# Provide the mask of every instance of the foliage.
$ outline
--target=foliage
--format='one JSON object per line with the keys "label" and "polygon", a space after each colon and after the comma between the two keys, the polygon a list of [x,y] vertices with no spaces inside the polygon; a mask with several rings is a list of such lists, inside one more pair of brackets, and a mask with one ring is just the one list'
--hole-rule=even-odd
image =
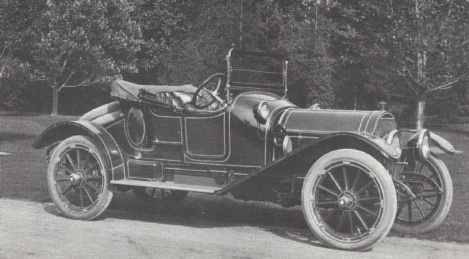
{"label": "foliage", "polygon": [[331,83],[332,61],[327,52],[328,46],[327,33],[329,29],[328,24],[319,29],[313,25],[316,13],[306,5],[296,1],[266,1],[226,0],[222,1],[206,0],[199,2],[199,9],[193,13],[192,22],[186,39],[178,44],[163,56],[164,63],[160,71],[162,83],[176,84],[183,83],[195,83],[200,82],[211,73],[218,72],[225,72],[224,57],[229,49],[233,47],[253,50],[284,53],[288,55],[289,65],[289,79],[290,99],[301,105],[309,105],[317,102],[326,107],[330,106],[334,98]]}
{"label": "foliage", "polygon": [[39,30],[39,38],[31,54],[35,66],[44,79],[48,81],[53,90],[54,98],[53,114],[57,115],[58,93],[62,88],[69,86],[81,86],[108,81],[123,71],[136,72],[136,60],[135,53],[140,49],[141,33],[138,24],[130,19],[131,7],[125,1],[115,0],[109,1],[95,0],[83,1],[65,0],[48,0],[47,5],[47,11],[42,15]]}
{"label": "foliage", "polygon": [[340,26],[344,27],[353,37],[348,38],[354,47],[352,52],[348,52],[349,48],[345,48],[349,63],[360,66],[360,76],[363,81],[362,90],[370,92],[383,92],[383,99],[398,98],[419,103],[418,108],[419,126],[423,125],[424,105],[427,100],[436,100],[441,91],[449,90],[461,83],[463,78],[468,74],[468,62],[466,53],[469,49],[467,42],[467,31],[469,24],[467,13],[469,6],[468,1],[436,0],[432,1],[422,0],[412,1],[335,1],[331,8],[330,17],[339,17]]}
{"label": "foliage", "polygon": [[22,60],[25,55],[25,50],[31,48],[30,40],[33,35],[32,28],[36,20],[36,16],[30,14],[39,12],[41,9],[41,5],[40,1],[32,1],[6,0],[0,2],[0,100],[0,105],[12,109],[17,109],[23,106],[27,101],[26,96],[32,80],[34,80],[34,73],[29,63]]}
{"label": "foliage", "polygon": [[[109,0],[4,0],[0,5],[0,102],[14,109],[30,104],[33,97],[48,83],[52,93],[54,106],[53,112],[57,114],[58,92],[65,87],[95,86],[99,88],[117,76],[133,82],[145,84],[197,84],[214,72],[226,72],[224,57],[231,47],[253,50],[286,53],[289,61],[289,99],[302,106],[320,103],[322,107],[369,109],[377,109],[377,103],[384,100],[403,116],[425,104],[429,115],[442,114],[455,114],[458,106],[467,103],[469,32],[469,1],[457,0],[365,1],[325,0],[270,0],[266,1],[246,0]],[[77,92],[85,99],[101,99],[90,91],[70,89],[60,92],[67,103],[71,94]],[[44,103],[50,103],[51,94],[43,94],[38,98]]]}
{"label": "foliage", "polygon": [[131,17],[138,25],[142,34],[142,40],[140,49],[137,53],[137,66],[139,73],[134,76],[130,73],[125,74],[129,79],[135,82],[148,84],[157,82],[159,76],[158,69],[164,64],[162,56],[166,53],[175,51],[177,47],[187,36],[191,17],[197,14],[197,2],[188,0],[174,0],[170,1],[162,0],[128,0],[132,8]]}

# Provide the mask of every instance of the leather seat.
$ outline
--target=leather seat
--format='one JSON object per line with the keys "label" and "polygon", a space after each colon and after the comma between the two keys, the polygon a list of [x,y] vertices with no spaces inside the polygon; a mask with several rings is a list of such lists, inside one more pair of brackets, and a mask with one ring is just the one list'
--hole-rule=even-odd
{"label": "leather seat", "polygon": [[184,109],[185,112],[190,113],[196,113],[201,112],[201,113],[214,111],[218,110],[222,107],[219,102],[215,102],[207,107],[202,109],[196,109],[191,103],[193,96],[194,95],[189,93],[180,91],[173,92],[161,92],[156,94],[156,101],[164,103],[170,105],[174,107]]}

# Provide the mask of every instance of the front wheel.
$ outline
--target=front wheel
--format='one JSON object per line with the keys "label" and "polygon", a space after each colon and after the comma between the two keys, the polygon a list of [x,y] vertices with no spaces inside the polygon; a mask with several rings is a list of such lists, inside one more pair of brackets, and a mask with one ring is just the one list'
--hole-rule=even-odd
{"label": "front wheel", "polygon": [[321,242],[333,248],[358,251],[371,248],[388,234],[393,224],[397,209],[396,192],[391,178],[387,170],[373,157],[361,151],[350,149],[342,149],[328,153],[320,158],[309,170],[304,181],[302,192],[302,206],[304,215],[310,229]]}
{"label": "front wheel", "polygon": [[430,155],[425,162],[406,167],[403,173],[400,180],[410,188],[416,197],[414,198],[404,193],[398,192],[398,209],[393,230],[403,233],[414,234],[419,234],[428,232],[439,226],[446,217],[452,204],[453,196],[453,187],[450,174],[446,166],[443,161]]}
{"label": "front wheel", "polygon": [[110,180],[107,173],[109,167],[107,159],[96,143],[90,138],[83,136],[72,136],[59,144],[55,149],[51,156],[48,168],[47,176],[48,186],[51,198],[59,210],[66,216],[73,219],[90,220],[95,218],[105,211],[112,199],[113,195],[110,185]]}

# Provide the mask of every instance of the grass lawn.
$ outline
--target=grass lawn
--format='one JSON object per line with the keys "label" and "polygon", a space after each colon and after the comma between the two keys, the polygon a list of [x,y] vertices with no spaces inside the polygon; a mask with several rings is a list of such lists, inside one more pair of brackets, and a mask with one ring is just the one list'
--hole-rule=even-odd
{"label": "grass lawn", "polygon": [[67,120],[73,120],[78,117],[53,116],[43,115],[34,116],[28,115],[16,115],[10,116],[0,115],[0,152],[6,152],[12,154],[7,156],[0,156],[0,197],[26,199],[34,201],[43,201],[49,199],[46,180],[46,167],[43,150],[35,150],[31,146],[38,135],[49,126],[57,122]]}
{"label": "grass lawn", "polygon": [[[14,115],[10,116],[0,115],[0,152],[7,152],[13,154],[8,156],[0,156],[0,197],[6,198],[23,199],[42,202],[50,200],[47,189],[46,176],[46,165],[44,161],[44,151],[31,149],[31,145],[39,134],[50,125],[60,121],[77,119],[77,117],[52,116],[42,115],[34,116],[30,115],[26,116]],[[450,171],[454,186],[454,199],[452,208],[447,218],[437,230],[421,235],[407,235],[408,237],[442,241],[453,241],[465,243],[469,243],[469,206],[465,205],[469,198],[469,123],[455,124],[444,127],[434,127],[430,129],[441,135],[454,144],[457,149],[464,150],[464,154],[441,157],[447,165]],[[299,208],[285,209],[277,205],[268,203],[236,201],[228,197],[215,198],[217,197],[205,198],[201,195],[191,195],[190,202],[186,203],[184,210],[195,206],[202,207],[207,214],[230,222],[237,221],[244,224],[244,220],[250,223],[254,221],[263,224],[270,222],[279,225],[307,228]],[[119,203],[125,207],[126,197],[117,195],[117,199],[121,199]],[[395,236],[402,236],[397,233],[391,233]]]}
{"label": "grass lawn", "polygon": [[407,235],[395,234],[401,236],[408,236],[421,239],[426,239],[442,241],[454,241],[458,242],[469,243],[469,207],[466,202],[469,201],[469,121],[468,123],[452,124],[445,126],[441,126],[429,127],[431,131],[436,133],[443,137],[454,145],[456,149],[463,151],[463,153],[450,156],[444,155],[440,157],[446,164],[451,174],[454,190],[452,207],[445,221],[434,231],[420,235]]}

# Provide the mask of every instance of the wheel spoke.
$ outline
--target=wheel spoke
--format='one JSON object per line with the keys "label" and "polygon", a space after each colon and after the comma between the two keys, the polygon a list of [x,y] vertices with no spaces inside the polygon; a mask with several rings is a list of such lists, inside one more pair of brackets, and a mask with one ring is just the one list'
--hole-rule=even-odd
{"label": "wheel spoke", "polygon": [[368,232],[369,228],[365,221],[361,215],[357,210],[354,210],[354,212],[357,217],[361,223],[365,228]]}
{"label": "wheel spoke", "polygon": [[156,188],[154,188],[153,187],[152,192],[150,197],[153,198],[154,198],[154,196],[156,192]]}
{"label": "wheel spoke", "polygon": [[57,179],[56,182],[67,182],[71,180],[68,178],[60,178],[62,179]]}
{"label": "wheel spoke", "polygon": [[73,187],[71,184],[66,190],[62,192],[62,195],[64,195],[70,191]]}
{"label": "wheel spoke", "polygon": [[359,178],[360,178],[361,173],[362,172],[358,171],[353,183],[351,190],[354,191],[357,186]]}
{"label": "wheel spoke", "polygon": [[380,197],[368,197],[364,198],[359,198],[358,201],[368,201],[381,200]]}
{"label": "wheel spoke", "polygon": [[62,164],[59,166],[66,171],[69,175],[72,174],[73,174],[73,170],[67,167],[66,165]]}
{"label": "wheel spoke", "polygon": [[370,210],[369,209],[364,207],[360,205],[359,205],[356,207],[368,213],[377,217],[378,215],[374,212]]}
{"label": "wheel spoke", "polygon": [[343,166],[343,174],[345,186],[346,191],[347,190],[349,190],[349,184],[348,179],[346,166],[344,164]]}
{"label": "wheel spoke", "polygon": [[71,165],[74,171],[78,170],[77,169],[77,167],[76,167],[74,162],[70,156],[69,152],[68,154],[67,152],[66,157]]}
{"label": "wheel spoke", "polygon": [[411,200],[409,200],[407,205],[408,207],[408,216],[409,222],[412,222],[412,210],[411,206],[412,208],[411,204],[412,204]]}
{"label": "wheel spoke", "polygon": [[431,202],[424,198],[422,200],[427,203],[431,205],[433,207],[435,207],[436,204],[431,203]]}
{"label": "wheel spoke", "polygon": [[344,220],[345,211],[342,211],[342,213],[339,220],[339,224],[337,225],[335,230],[338,232],[339,232],[342,227]]}
{"label": "wheel spoke", "polygon": [[338,188],[341,193],[343,189],[335,178],[330,171],[329,173],[328,171],[328,174],[335,184],[337,188]]}
{"label": "wheel spoke", "polygon": [[82,193],[82,189],[80,188],[78,188],[79,192],[80,199],[80,203],[82,208],[84,207],[84,203]]}
{"label": "wheel spoke", "polygon": [[322,190],[323,190],[332,195],[333,195],[333,196],[338,198],[339,196],[339,194],[329,189],[328,188],[321,185],[317,187]]}
{"label": "wheel spoke", "polygon": [[92,185],[88,183],[85,183],[86,186],[90,187],[96,191],[96,193],[99,193],[101,191],[99,189]]}
{"label": "wheel spoke", "polygon": [[318,205],[324,205],[337,204],[337,201],[336,200],[332,201],[328,200],[326,201],[315,201],[315,204]]}
{"label": "wheel spoke", "polygon": [[162,189],[160,190],[161,194],[161,197],[162,201],[165,201],[166,196],[165,191],[166,190]]}
{"label": "wheel spoke", "polygon": [[81,158],[80,149],[77,149],[77,167],[78,169],[82,169],[81,164]]}
{"label": "wheel spoke", "polygon": [[349,225],[350,229],[350,234],[353,235],[353,222],[352,213],[351,215],[350,211],[348,211],[348,215],[350,226]]}
{"label": "wheel spoke", "polygon": [[369,182],[364,186],[356,193],[355,194],[356,196],[360,196],[358,195],[360,194],[368,188],[370,187],[373,182],[371,179],[370,182]]}
{"label": "wheel spoke", "polygon": [[83,188],[83,189],[87,195],[87,196],[91,202],[92,205],[94,202],[94,201],[91,196],[87,189],[84,187]]}
{"label": "wheel spoke", "polygon": [[89,152],[86,152],[86,155],[84,160],[82,164],[83,167],[82,168],[84,171],[86,166],[89,162],[89,160],[91,157]]}
{"label": "wheel spoke", "polygon": [[413,200],[413,201],[416,206],[422,217],[423,219],[425,216],[420,207],[416,201],[417,200]]}
{"label": "wheel spoke", "polygon": [[333,211],[327,215],[327,216],[322,219],[326,220],[327,219],[338,211],[337,208],[333,208]]}

